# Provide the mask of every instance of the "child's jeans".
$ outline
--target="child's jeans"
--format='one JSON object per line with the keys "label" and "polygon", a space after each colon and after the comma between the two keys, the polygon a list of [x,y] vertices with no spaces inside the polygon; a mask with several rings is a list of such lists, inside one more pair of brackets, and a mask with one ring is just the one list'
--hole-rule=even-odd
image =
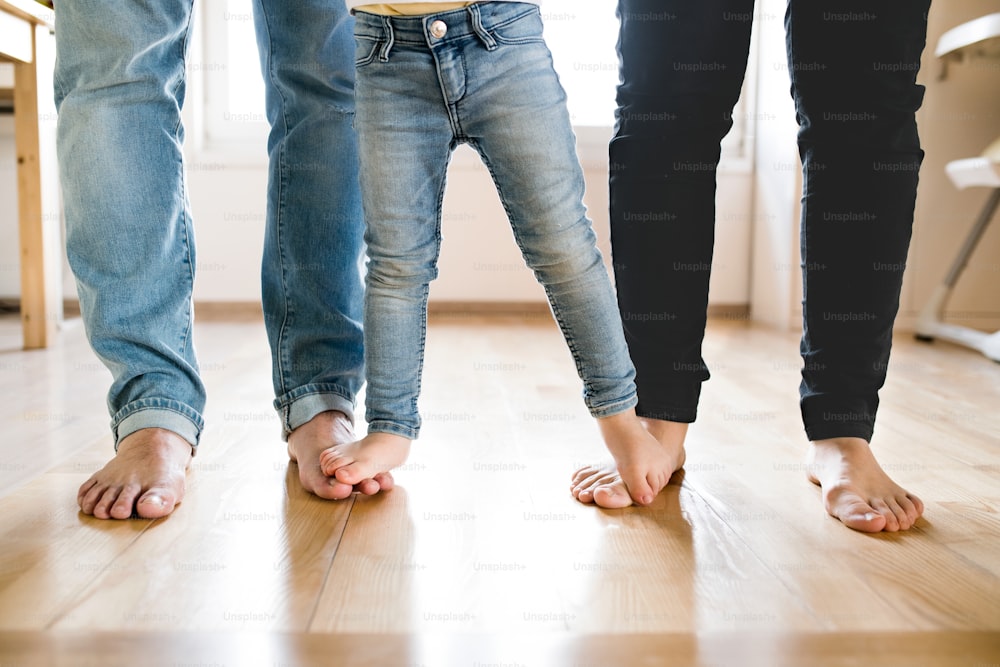
{"label": "child's jeans", "polygon": [[429,282],[436,277],[440,242],[441,205],[448,161],[456,146],[465,141],[478,151],[491,173],[526,262],[544,287],[583,381],[585,402],[594,417],[610,416],[635,406],[634,371],[627,350],[613,290],[582,201],[585,186],[563,93],[542,35],[542,22],[536,5],[498,1],[421,17],[384,17],[358,12],[355,29],[357,50],[356,125],[359,136],[363,198],[369,259],[364,324],[366,334],[367,414],[370,432],[388,432],[415,440],[421,427],[417,407],[426,329],[426,308]]}

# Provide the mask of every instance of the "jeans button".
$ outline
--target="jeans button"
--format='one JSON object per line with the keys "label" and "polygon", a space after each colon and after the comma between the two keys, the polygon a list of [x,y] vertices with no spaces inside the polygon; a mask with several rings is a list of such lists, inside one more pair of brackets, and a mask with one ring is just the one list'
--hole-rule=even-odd
{"label": "jeans button", "polygon": [[431,23],[430,28],[430,34],[435,38],[439,39],[445,36],[448,29],[447,25],[444,21],[440,20],[436,20]]}

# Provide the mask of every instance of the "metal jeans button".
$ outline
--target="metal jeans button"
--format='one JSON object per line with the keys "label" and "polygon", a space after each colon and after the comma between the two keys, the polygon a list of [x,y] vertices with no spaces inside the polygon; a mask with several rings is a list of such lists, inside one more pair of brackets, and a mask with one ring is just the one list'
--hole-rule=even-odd
{"label": "metal jeans button", "polygon": [[430,33],[433,37],[438,39],[442,38],[446,34],[448,29],[447,25],[444,21],[440,20],[436,20],[431,23],[430,28]]}

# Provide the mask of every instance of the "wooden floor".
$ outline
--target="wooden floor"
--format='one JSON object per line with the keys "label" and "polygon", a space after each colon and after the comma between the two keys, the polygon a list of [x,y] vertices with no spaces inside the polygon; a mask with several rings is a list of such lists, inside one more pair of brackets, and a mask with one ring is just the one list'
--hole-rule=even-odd
{"label": "wooden floor", "polygon": [[188,478],[188,496],[172,517],[158,521],[104,522],[79,514],[75,489],[112,454],[104,396],[110,376],[91,354],[79,322],[69,322],[49,351],[21,352],[17,317],[0,321],[0,665],[392,665],[423,666],[776,665],[1000,665],[1000,366],[961,348],[897,338],[873,447],[888,472],[926,502],[926,516],[907,534],[863,535],[846,529],[823,513],[817,488],[805,481],[801,461],[804,443],[797,407],[797,337],[737,322],[710,322],[705,354],[713,373],[688,442],[688,464],[650,509],[605,512],[575,503],[568,491],[570,472],[579,464],[603,458],[596,428],[584,409],[571,360],[548,317],[479,317],[454,315],[431,320],[422,405],[426,425],[408,464],[395,474],[400,487],[381,497],[324,502],[303,492],[289,467],[270,402],[269,356],[261,322],[199,321],[195,335],[210,397],[203,443]]}

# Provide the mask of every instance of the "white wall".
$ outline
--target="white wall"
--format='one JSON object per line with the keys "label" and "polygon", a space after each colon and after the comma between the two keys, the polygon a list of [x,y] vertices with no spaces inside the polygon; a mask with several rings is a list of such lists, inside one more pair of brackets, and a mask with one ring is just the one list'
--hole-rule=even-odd
{"label": "white wall", "polygon": [[[432,285],[431,299],[437,301],[466,302],[541,302],[546,298],[520,256],[488,172],[473,151],[464,146],[457,151],[450,168],[443,209],[440,278]],[[259,299],[258,273],[263,234],[266,178],[263,164],[231,164],[194,155],[189,162],[189,177],[199,254],[196,299],[203,301],[255,301]],[[711,292],[712,304],[746,304],[748,299],[750,174],[736,162],[720,175],[718,238]],[[586,202],[606,260],[610,267],[607,167],[606,157],[603,162],[588,161],[585,173],[587,184]],[[602,150],[607,138],[601,137]]]}
{"label": "white wall", "polygon": [[754,165],[754,211],[753,218],[750,306],[751,318],[781,328],[798,327],[801,317],[801,284],[798,247],[799,201],[801,190],[801,166],[795,141],[796,129],[794,106],[789,93],[790,80],[788,74],[783,21],[785,0],[760,0],[757,12],[757,48],[756,131]]}
{"label": "white wall", "polygon": [[[986,14],[1000,12],[1000,4],[995,0],[939,0],[930,7],[927,45],[923,56],[921,81],[927,88],[923,106],[917,117],[922,144],[926,154],[921,170],[912,242],[904,282],[898,326],[912,328],[919,312],[946,273],[986,199],[987,190],[983,188],[956,189],[943,169],[949,161],[977,156],[991,142],[1000,137],[1000,60],[977,60],[950,66],[946,80],[940,80],[940,62],[933,56],[937,41],[944,32],[960,24]],[[948,321],[990,331],[1000,329],[1000,216],[998,212],[960,279],[946,311]]]}
{"label": "white wall", "polygon": [[[259,302],[259,268],[263,237],[266,182],[263,139],[258,150],[238,155],[219,151],[199,140],[199,114],[196,105],[189,103],[185,113],[189,139],[186,150],[190,197],[195,221],[198,261],[195,299],[202,302]],[[471,150],[461,147],[452,162],[444,204],[441,278],[432,285],[431,298],[436,301],[467,302],[544,302],[544,294],[520,256],[487,170]],[[720,175],[717,244],[711,290],[712,304],[746,304],[748,296],[751,179],[748,161],[736,159],[723,163]],[[17,298],[19,291],[19,270],[17,262],[16,187],[11,130],[0,124],[0,174],[9,173],[0,185],[0,234],[9,239],[0,249],[0,298]],[[608,265],[611,260],[608,217],[607,144],[611,129],[581,128],[579,132],[587,187],[586,202]],[[64,273],[64,292],[67,298],[75,298],[75,286],[67,267]],[[203,89],[196,79],[189,89],[189,100],[196,100]]]}
{"label": "white wall", "polygon": [[[0,298],[15,298],[19,295],[20,281],[17,205],[17,183],[15,147],[13,135],[13,116],[3,114],[0,118]],[[0,88],[13,88],[13,65],[9,63],[0,63]]]}
{"label": "white wall", "polygon": [[[912,240],[896,326],[899,331],[912,330],[917,315],[947,271],[988,193],[982,189],[956,190],[943,169],[950,160],[978,155],[988,143],[1000,136],[1000,61],[975,61],[951,67],[946,80],[939,80],[940,64],[933,54],[941,33],[974,17],[1000,10],[995,0],[936,0],[929,14],[927,47],[924,52],[919,80],[927,89],[917,120],[926,157],[921,169]],[[798,236],[801,172],[795,142],[794,109],[789,95],[782,20],[785,0],[762,0],[759,4],[760,34],[757,145],[755,160],[755,204],[751,301],[751,317],[780,327],[797,329],[801,322],[801,278],[799,270]],[[989,331],[1000,327],[1000,225],[995,219],[961,278],[949,306],[947,320]]]}

